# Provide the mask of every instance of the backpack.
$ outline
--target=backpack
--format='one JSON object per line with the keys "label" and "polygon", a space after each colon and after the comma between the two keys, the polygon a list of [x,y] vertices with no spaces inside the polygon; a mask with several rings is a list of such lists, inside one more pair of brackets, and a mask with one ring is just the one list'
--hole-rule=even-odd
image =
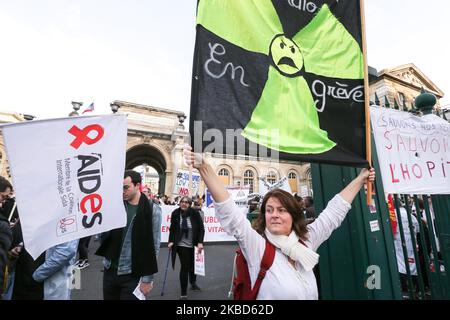
{"label": "backpack", "polygon": [[266,240],[265,250],[261,261],[259,273],[253,288],[251,288],[251,280],[248,268],[247,262],[240,248],[236,249],[235,264],[235,269],[233,272],[233,280],[232,284],[233,288],[229,293],[229,297],[233,292],[233,300],[256,300],[260,287],[267,271],[269,270],[273,263],[275,255],[275,246]]}
{"label": "backpack", "polygon": [[[266,239],[266,244],[258,275],[253,288],[251,288],[251,280],[247,262],[240,248],[236,249],[236,255],[234,261],[234,266],[232,284],[232,290],[230,290],[228,297],[229,297],[233,294],[233,300],[256,300],[259,290],[267,272],[273,264],[276,250],[275,246]],[[307,246],[303,240],[299,239],[300,243],[307,247]]]}

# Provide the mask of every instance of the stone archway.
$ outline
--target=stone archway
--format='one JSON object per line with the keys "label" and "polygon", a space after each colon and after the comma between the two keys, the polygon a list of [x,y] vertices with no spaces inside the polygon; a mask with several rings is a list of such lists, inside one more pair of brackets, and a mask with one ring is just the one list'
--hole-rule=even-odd
{"label": "stone archway", "polygon": [[150,145],[146,144],[142,144],[133,147],[128,150],[126,154],[126,170],[132,169],[144,163],[152,167],[157,171],[159,178],[159,192],[160,194],[165,192],[166,177],[167,163],[163,154],[156,148]]}

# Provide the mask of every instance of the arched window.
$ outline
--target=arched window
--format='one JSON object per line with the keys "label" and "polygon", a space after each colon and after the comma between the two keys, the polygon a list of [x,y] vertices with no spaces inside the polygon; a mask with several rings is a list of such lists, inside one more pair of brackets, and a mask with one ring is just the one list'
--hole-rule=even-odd
{"label": "arched window", "polygon": [[271,184],[275,184],[277,181],[277,176],[275,172],[271,171],[267,174],[266,179],[266,181]]}
{"label": "arched window", "polygon": [[228,170],[224,168],[220,169],[218,174],[219,178],[225,186],[231,185],[230,184],[230,174]]}
{"label": "arched window", "polygon": [[248,192],[253,193],[254,191],[254,182],[255,176],[253,172],[254,171],[248,170],[244,172],[244,186],[248,186],[247,185],[250,187],[250,191]]}
{"label": "arched window", "polygon": [[291,190],[294,193],[298,192],[298,185],[297,174],[294,172],[290,172],[288,175],[288,179]]}

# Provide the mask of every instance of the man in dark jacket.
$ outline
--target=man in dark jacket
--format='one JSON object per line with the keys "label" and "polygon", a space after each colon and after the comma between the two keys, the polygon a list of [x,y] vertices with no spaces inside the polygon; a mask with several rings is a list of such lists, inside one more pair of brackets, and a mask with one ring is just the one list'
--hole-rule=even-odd
{"label": "man in dark jacket", "polygon": [[[0,294],[2,294],[4,290],[4,286],[5,276],[7,271],[8,257],[8,252],[11,246],[12,242],[12,235],[9,222],[6,217],[0,214]],[[0,204],[3,204],[9,197],[12,191],[12,186],[9,181],[4,178],[5,177],[0,177]]]}
{"label": "man in dark jacket", "polygon": [[304,198],[305,211],[306,217],[308,221],[312,222],[315,220],[316,216],[314,206],[314,202],[312,197],[308,196]]}
{"label": "man in dark jacket", "polygon": [[142,294],[146,295],[153,289],[153,275],[158,272],[157,263],[157,254],[159,250],[161,223],[161,213],[145,195],[140,192],[141,176],[138,172],[129,170],[124,173],[123,192],[123,198],[127,216],[127,223],[125,227],[110,231],[102,235],[101,244],[96,254],[104,257],[104,265],[103,292],[105,300],[132,300],[137,298],[132,293],[138,285]]}
{"label": "man in dark jacket", "polygon": [[179,278],[180,276],[181,295],[180,299],[187,300],[187,291],[188,277],[191,284],[191,289],[195,291],[200,291],[200,289],[196,283],[196,276],[194,272],[194,247],[198,247],[199,251],[203,250],[204,224],[199,212],[191,207],[192,201],[190,198],[185,196],[180,199],[180,207],[172,212],[170,230],[168,242],[168,246],[172,251],[172,266],[174,267],[177,252],[180,259],[181,266]]}

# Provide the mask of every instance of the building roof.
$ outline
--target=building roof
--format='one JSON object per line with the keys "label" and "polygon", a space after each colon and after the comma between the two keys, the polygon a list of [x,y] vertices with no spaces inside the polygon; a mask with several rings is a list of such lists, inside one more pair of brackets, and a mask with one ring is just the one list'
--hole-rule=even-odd
{"label": "building roof", "polygon": [[389,78],[394,79],[403,83],[406,85],[412,86],[420,90],[422,87],[428,91],[433,93],[440,99],[446,94],[432,82],[419,68],[412,63],[408,63],[394,68],[384,69],[378,73],[378,79]]}

